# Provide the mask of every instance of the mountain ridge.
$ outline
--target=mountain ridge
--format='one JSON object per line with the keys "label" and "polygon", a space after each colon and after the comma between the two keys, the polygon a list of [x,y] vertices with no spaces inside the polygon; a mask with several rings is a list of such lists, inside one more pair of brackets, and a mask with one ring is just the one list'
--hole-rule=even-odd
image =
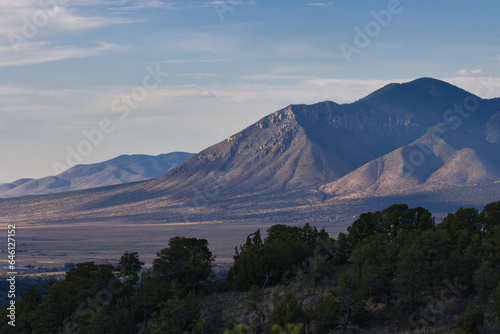
{"label": "mountain ridge", "polygon": [[[467,196],[469,186],[477,195],[477,204],[498,200],[498,189],[490,184],[482,187],[480,182],[495,182],[500,161],[495,154],[489,158],[487,152],[496,152],[499,127],[497,116],[500,109],[500,99],[485,100],[447,83],[433,79],[418,79],[409,83],[386,86],[362,99],[347,105],[328,101],[310,105],[291,105],[262,118],[250,126],[220,142],[207,148],[161,177],[153,180],[132,184],[52,197],[53,202],[42,195],[32,199],[29,211],[11,201],[0,201],[0,212],[13,219],[56,221],[108,220],[159,221],[173,223],[192,221],[202,222],[247,219],[274,219],[299,220],[303,222],[327,221],[333,224],[341,202],[347,199],[379,202],[379,198],[391,198],[395,196],[422,196],[442,190],[451,198]],[[477,99],[479,108],[466,119],[454,110],[454,105],[464,105],[468,99]],[[424,154],[424,168],[408,165],[412,152]],[[389,171],[400,179],[388,184],[384,192],[384,171]],[[464,178],[460,176],[461,163],[468,170],[481,170],[477,174]],[[432,145],[432,129],[443,131],[447,138],[440,138]],[[417,171],[410,177],[400,178],[410,166]],[[450,173],[454,175],[453,182],[446,177]],[[64,201],[64,210],[56,205]],[[360,175],[360,168],[370,169]],[[438,201],[448,200],[431,195]],[[359,180],[370,184],[366,187]]]}
{"label": "mountain ridge", "polygon": [[13,182],[0,185],[0,198],[18,197],[29,195],[38,195],[101,187],[147,180],[160,177],[179,164],[195,155],[191,153],[181,152],[174,152],[155,156],[141,154],[129,155],[121,155],[112,159],[103,162],[91,164],[82,164],[76,165],[65,171],[55,176],[50,176],[37,179],[26,178],[17,180]]}

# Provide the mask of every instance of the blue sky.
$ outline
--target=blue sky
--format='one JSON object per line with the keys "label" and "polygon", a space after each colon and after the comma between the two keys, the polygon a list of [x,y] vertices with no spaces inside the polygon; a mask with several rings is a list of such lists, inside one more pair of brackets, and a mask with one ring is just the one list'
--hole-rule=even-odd
{"label": "blue sky", "polygon": [[[244,0],[196,1],[123,0],[111,1],[83,0],[0,0],[0,181],[7,182],[23,177],[39,177],[51,175],[75,162],[92,163],[131,153],[157,154],[175,151],[197,152],[227,137],[272,112],[293,103],[312,103],[325,100],[351,102],[390,82],[403,82],[426,76],[442,79],[473,92],[487,80],[491,89],[478,91],[484,97],[500,96],[500,2],[489,0],[479,2],[454,0],[327,1],[248,1]],[[67,158],[72,150],[78,157]],[[126,96],[133,97],[128,105],[125,101]],[[345,57],[346,44],[351,52]]]}

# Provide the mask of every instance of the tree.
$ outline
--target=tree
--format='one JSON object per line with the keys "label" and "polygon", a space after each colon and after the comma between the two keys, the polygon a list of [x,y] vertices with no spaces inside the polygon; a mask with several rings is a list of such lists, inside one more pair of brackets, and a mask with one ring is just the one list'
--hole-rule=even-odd
{"label": "tree", "polygon": [[33,326],[36,320],[34,316],[34,312],[42,300],[42,291],[35,284],[27,290],[22,294],[21,298],[16,305],[18,321],[24,333],[31,333],[33,330]]}
{"label": "tree", "polygon": [[[325,229],[319,231],[308,224],[302,227],[294,227],[278,224],[269,228],[267,232],[268,236],[262,241],[260,230],[247,237],[246,243],[235,249],[234,264],[230,269],[228,275],[228,281],[236,288],[242,290],[248,290],[254,285],[260,286],[287,283],[289,279],[294,278],[300,270],[305,271],[316,280],[320,277],[321,267],[320,262],[326,262],[329,257],[335,257],[330,252],[335,248]],[[308,267],[311,263],[313,268]]]}
{"label": "tree", "polygon": [[157,257],[153,262],[153,274],[161,278],[180,286],[183,292],[187,292],[194,288],[197,288],[208,279],[212,269],[212,264],[215,259],[208,247],[208,241],[203,239],[180,237],[175,237],[169,240],[169,247],[163,249],[157,253]]}
{"label": "tree", "polygon": [[354,250],[350,259],[351,267],[344,280],[352,280],[355,288],[362,292],[365,297],[373,297],[376,301],[386,303],[387,307],[390,307],[391,301],[394,296],[394,279],[396,276],[396,265],[398,253],[396,244],[391,242],[389,235],[378,233],[366,239],[359,243]]}
{"label": "tree", "polygon": [[113,274],[114,266],[102,264],[96,266],[93,262],[78,263],[76,266],[66,273],[65,280],[55,284],[48,288],[46,297],[37,308],[34,315],[37,319],[33,326],[33,334],[57,332],[59,328],[63,325],[64,320],[77,310],[79,306],[88,309],[88,298],[94,298],[99,292],[108,288],[116,279]]}
{"label": "tree", "polygon": [[402,231],[424,231],[434,227],[434,219],[429,211],[421,207],[411,209],[405,204],[395,204],[390,206],[382,211],[363,213],[347,230],[354,246],[360,241],[378,233],[388,235],[392,241],[396,241]]}
{"label": "tree", "polygon": [[122,276],[127,277],[135,282],[138,280],[138,273],[141,269],[144,264],[145,263],[139,260],[139,256],[137,252],[130,252],[126,251],[121,257],[118,265],[116,268]]}
{"label": "tree", "polygon": [[479,334],[484,322],[485,315],[484,310],[482,306],[474,306],[468,305],[466,311],[459,316],[457,323],[457,328],[460,333],[467,334]]}
{"label": "tree", "polygon": [[493,299],[494,305],[495,315],[496,319],[500,321],[500,281],[499,281],[497,286],[493,291],[491,295],[492,301]]}
{"label": "tree", "polygon": [[274,296],[274,308],[270,315],[270,319],[271,323],[280,325],[285,326],[290,323],[304,323],[306,319],[306,315],[303,309],[302,303],[296,298],[293,292],[286,292],[280,296]]}
{"label": "tree", "polygon": [[412,307],[415,307],[418,300],[418,294],[430,292],[434,298],[436,295],[436,288],[441,285],[445,276],[445,268],[451,249],[451,244],[450,239],[445,232],[431,228],[420,233],[408,236],[405,243],[400,251],[398,261],[398,276],[397,281],[401,298],[409,297]]}
{"label": "tree", "polygon": [[405,247],[400,251],[398,263],[398,278],[397,276],[398,289],[401,296],[409,298],[410,307],[413,312],[417,305],[417,298],[419,293],[425,286],[425,281],[426,275],[429,271],[427,267],[428,265],[424,259],[424,253],[414,244]]}
{"label": "tree", "polygon": [[314,332],[321,333],[331,333],[333,329],[342,330],[356,329],[367,321],[367,313],[364,302],[360,299],[358,293],[342,286],[339,290],[331,290],[328,295],[320,298],[314,303],[311,310],[313,315],[312,325],[314,326]]}
{"label": "tree", "polygon": [[453,244],[457,246],[460,251],[465,250],[471,243],[475,234],[479,234],[481,231],[481,226],[478,209],[472,208],[460,208],[454,213],[449,213],[445,218],[442,223],[438,224],[437,228],[448,232],[452,239]]}
{"label": "tree", "polygon": [[496,201],[498,202],[493,202],[486,205],[480,215],[481,229],[483,233],[489,232],[496,226],[500,226],[500,201]]}
{"label": "tree", "polygon": [[265,278],[266,271],[263,246],[263,243],[260,232],[260,228],[256,232],[248,236],[245,244],[241,245],[239,250],[235,246],[234,264],[230,269],[228,273],[228,280],[236,289],[243,290],[249,290],[254,285],[260,286]]}
{"label": "tree", "polygon": [[378,227],[380,220],[381,213],[379,212],[371,213],[373,212],[366,212],[368,213],[363,213],[347,228],[348,236],[352,241],[351,241],[354,247],[358,242],[367,238],[373,235],[378,232]]}
{"label": "tree", "polygon": [[153,315],[152,319],[148,328],[148,333],[154,334],[173,333],[173,334],[180,333],[192,332],[200,319],[200,308],[197,300],[192,291],[184,298],[176,297],[165,302],[160,305],[160,312]]}
{"label": "tree", "polygon": [[486,298],[490,295],[492,291],[497,285],[500,279],[498,271],[495,268],[491,267],[487,261],[483,261],[480,266],[475,272],[473,277],[475,289],[481,298]]}

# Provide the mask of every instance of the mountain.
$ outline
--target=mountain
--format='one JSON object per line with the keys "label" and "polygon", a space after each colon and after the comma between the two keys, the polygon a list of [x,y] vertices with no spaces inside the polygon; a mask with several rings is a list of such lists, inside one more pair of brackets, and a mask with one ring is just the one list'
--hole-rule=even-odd
{"label": "mountain", "polygon": [[[408,154],[412,147],[429,137],[436,125],[446,126],[445,120],[452,117],[447,111],[458,103],[462,104],[471,97],[476,101],[484,101],[459,88],[438,80],[424,78],[405,84],[391,84],[354,103],[341,105],[328,101],[312,105],[293,105],[267,116],[248,128],[205,150],[164,177],[148,184],[148,191],[187,189],[194,186],[200,187],[213,181],[214,177],[226,176],[227,187],[238,193],[260,190],[292,190],[322,186],[341,179],[368,163],[377,164],[381,158],[398,149]],[[491,161],[485,152],[494,152],[499,139],[498,129],[500,100],[493,104],[480,103],[474,115],[468,117],[458,129],[446,128],[448,148],[465,150],[469,145],[473,145],[480,163],[498,165],[498,160]],[[332,193],[328,186],[324,186],[325,193]],[[493,175],[497,175],[496,168],[491,166]],[[484,137],[485,130],[491,142]]]}
{"label": "mountain", "polygon": [[0,197],[5,198],[44,194],[100,187],[135,182],[158,178],[176,166],[192,157],[194,154],[182,152],[175,152],[156,156],[140,155],[122,155],[113,159],[99,163],[83,165],[77,165],[55,176],[51,176],[38,179],[31,179],[27,178],[18,180],[0,185]]}
{"label": "mountain", "polygon": [[[139,183],[26,199],[19,201],[0,202],[0,217],[7,219],[51,222],[96,221],[109,220],[142,222],[153,221],[171,223],[188,222],[311,222],[334,223],[351,220],[357,213],[380,207],[381,203],[412,202],[439,210],[454,211],[445,203],[479,206],[498,199],[500,192],[499,175],[500,99],[483,99],[445,82],[429,78],[424,78],[401,84],[390,84],[354,103],[342,104],[327,101],[311,105],[292,105],[266,116],[251,126],[206,149],[159,178]],[[57,182],[51,179],[45,183]]]}
{"label": "mountain", "polygon": [[[424,192],[468,186],[479,186],[500,183],[500,157],[498,144],[489,142],[485,136],[470,129],[453,130],[449,124],[444,124],[431,129],[419,139],[370,162],[341,178],[319,188],[331,196],[342,196],[359,198]],[[445,140],[438,139],[432,136],[437,130]]]}

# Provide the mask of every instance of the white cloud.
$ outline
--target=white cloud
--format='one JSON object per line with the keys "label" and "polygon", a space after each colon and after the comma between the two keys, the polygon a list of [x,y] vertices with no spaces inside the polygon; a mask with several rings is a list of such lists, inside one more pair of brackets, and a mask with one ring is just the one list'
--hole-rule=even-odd
{"label": "white cloud", "polygon": [[269,55],[282,58],[284,57],[291,58],[299,58],[301,57],[310,59],[321,58],[335,59],[341,57],[337,51],[333,52],[327,51],[322,47],[318,47],[309,42],[299,42],[284,44],[279,44],[273,45],[271,51]]}
{"label": "white cloud", "polygon": [[151,64],[162,64],[181,63],[196,63],[215,62],[224,62],[229,60],[227,59],[203,59],[199,60],[193,59],[180,59],[178,60],[165,60],[161,61],[151,62]]}
{"label": "white cloud", "polygon": [[186,77],[191,77],[197,79],[199,79],[205,77],[217,77],[218,75],[214,73],[184,73],[180,75]]}
{"label": "white cloud", "polygon": [[99,46],[85,48],[73,46],[54,46],[47,42],[30,42],[17,45],[18,50],[17,54],[14,50],[12,46],[6,45],[0,45],[0,67],[29,65],[74,58],[82,58],[100,55],[108,51],[124,49],[124,46],[97,41],[95,42]]}
{"label": "white cloud", "polygon": [[193,33],[180,33],[173,39],[166,41],[165,46],[167,52],[175,53],[184,52],[194,52],[197,54],[203,53],[218,54],[225,56],[229,54],[233,54],[244,50],[244,40],[234,38],[226,36],[222,34],[220,35],[208,32]]}
{"label": "white cloud", "polygon": [[480,69],[470,71],[465,69],[463,69],[453,73],[452,74],[452,75],[461,76],[475,77],[482,76],[488,76],[489,74]]}
{"label": "white cloud", "polygon": [[305,5],[312,6],[321,6],[326,7],[330,6],[334,4],[334,2],[320,2],[316,3],[310,3]]}
{"label": "white cloud", "polygon": [[208,91],[204,91],[200,93],[183,95],[179,96],[181,98],[214,98],[217,96],[213,93]]}
{"label": "white cloud", "polygon": [[308,76],[298,76],[288,75],[266,74],[256,74],[254,75],[247,75],[242,77],[242,79],[246,80],[257,81],[263,81],[282,80],[301,80],[312,79],[312,77]]}
{"label": "white cloud", "polygon": [[126,3],[130,3],[130,4],[119,8],[120,10],[127,11],[131,11],[139,9],[152,8],[157,8],[170,9],[173,7],[174,3],[164,2],[166,1],[146,0],[139,0],[135,1],[126,1]]}
{"label": "white cloud", "polygon": [[0,96],[5,96],[9,97],[16,96],[21,96],[30,95],[34,93],[35,92],[34,90],[30,88],[17,86],[9,85],[4,85],[0,86]]}
{"label": "white cloud", "polygon": [[131,23],[130,19],[93,16],[84,16],[76,14],[76,9],[63,6],[51,6],[44,8],[40,7],[37,1],[26,0],[13,2],[8,2],[4,0],[0,4],[0,34],[5,35],[11,39],[20,39],[31,40],[45,38],[48,36],[71,33],[78,31],[85,31],[99,28],[105,25]]}
{"label": "white cloud", "polygon": [[493,98],[500,97],[500,77],[494,77],[486,74],[482,75],[462,75],[464,74],[443,78],[441,79],[459,87],[480,97],[485,98]]}

